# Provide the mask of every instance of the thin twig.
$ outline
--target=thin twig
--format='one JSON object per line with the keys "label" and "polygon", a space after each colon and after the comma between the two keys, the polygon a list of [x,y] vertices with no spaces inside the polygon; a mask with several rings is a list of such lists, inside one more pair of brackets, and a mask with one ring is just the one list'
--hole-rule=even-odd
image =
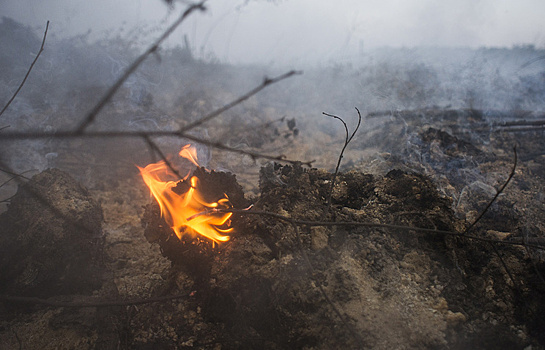
{"label": "thin twig", "polygon": [[[27,180],[29,180],[30,179],[22,175],[24,173],[33,171],[35,170],[28,170],[20,174],[16,174],[14,175],[10,178],[4,182],[0,184],[0,188],[7,184],[18,177],[21,177]],[[3,171],[1,168],[0,171]]]}
{"label": "thin twig", "polygon": [[180,179],[184,178],[168,159],[166,156],[153,140],[152,141],[150,137],[144,137],[144,138],[150,149],[158,154],[172,172]]}
{"label": "thin twig", "polygon": [[411,231],[427,233],[431,233],[454,236],[477,241],[507,245],[528,247],[541,250],[545,250],[545,246],[515,241],[500,240],[483,237],[464,234],[459,232],[433,229],[390,224],[365,222],[347,221],[311,221],[294,219],[273,212],[253,210],[229,209],[215,209],[219,212],[247,215],[259,215],[272,217],[289,223],[293,222],[301,226],[341,226],[364,227],[381,228],[386,229],[406,231]]}
{"label": "thin twig", "polygon": [[331,200],[334,187],[339,168],[343,157],[344,152],[346,148],[353,138],[358,130],[360,126],[362,117],[360,111],[356,106],[356,110],[358,114],[358,123],[352,134],[349,137],[349,131],[347,125],[343,119],[335,115],[330,114],[323,112],[324,115],[340,120],[344,126],[345,130],[345,141],[342,149],[339,155],[334,174],[333,175],[327,199],[326,200],[326,205],[325,214],[329,213],[331,205]]}
{"label": "thin twig", "polygon": [[102,109],[111,99],[117,91],[128,78],[150,54],[156,52],[160,44],[193,12],[197,10],[203,11],[207,10],[204,6],[205,1],[189,6],[175,22],[138,58],[134,61],[119,79],[111,86],[103,97],[87,115],[80,125],[76,129],[76,134],[83,134],[88,126],[93,122],[98,114]]}
{"label": "thin twig", "polygon": [[219,149],[233,153],[236,153],[249,156],[254,160],[257,159],[266,159],[275,161],[280,162],[292,164],[301,164],[306,166],[311,167],[314,160],[307,161],[303,161],[293,160],[287,159],[285,155],[271,156],[273,155],[267,155],[255,152],[238,149],[227,146],[218,142],[213,142],[196,137],[192,135],[183,134],[184,135],[179,135],[192,141],[206,145],[214,148]]}
{"label": "thin twig", "polygon": [[500,261],[510,280],[512,281],[514,290],[516,293],[520,294],[521,292],[519,285],[519,284],[515,279],[513,275],[507,265],[505,261],[501,255],[496,245],[492,243],[489,243],[489,244]]}
{"label": "thin twig", "polygon": [[25,179],[25,180],[29,180],[31,179],[23,175],[25,173],[30,172],[35,170],[29,170],[22,172],[24,173],[19,174],[9,170],[3,169],[5,168],[0,168],[0,171],[5,173],[9,175],[11,175],[15,178],[19,177]]}
{"label": "thin twig", "polygon": [[532,59],[528,61],[522,65],[521,65],[517,71],[518,72],[523,69],[536,62],[540,60],[544,60],[545,59],[545,55],[544,55]]}
{"label": "thin twig", "polygon": [[545,286],[545,279],[539,269],[535,261],[535,259],[528,246],[526,245],[525,244],[525,249],[527,253],[527,254],[530,258],[530,260],[533,266],[535,272],[538,277],[541,281],[544,286]]}
{"label": "thin twig", "polygon": [[464,232],[463,235],[467,235],[467,234],[481,219],[496,200],[501,193],[502,193],[513,177],[514,176],[517,165],[518,158],[517,154],[516,145],[513,149],[514,153],[514,158],[513,167],[509,176],[505,182],[500,188],[495,195],[484,209],[480,214],[473,222]]}
{"label": "thin twig", "polygon": [[0,295],[0,301],[7,302],[12,302],[45,305],[55,307],[72,307],[76,308],[97,307],[127,306],[134,305],[139,305],[174,300],[188,297],[188,293],[174,295],[148,298],[121,300],[96,300],[96,298],[90,298],[86,301],[74,302],[69,302],[55,301],[33,297],[22,297],[16,296]]}
{"label": "thin twig", "polygon": [[[515,173],[518,159],[517,155],[516,146],[513,148],[514,154],[514,158],[513,167],[510,174],[504,184],[500,188],[495,195],[484,209],[468,228],[464,231],[463,236],[466,236],[469,231],[478,223],[488,210],[496,200],[501,193],[502,193],[513,177]],[[513,275],[507,265],[496,246],[496,245],[491,242],[489,242],[494,252],[500,261],[510,280],[512,281],[514,289],[516,293],[520,293],[520,288],[518,283],[515,279]]]}
{"label": "thin twig", "polygon": [[23,80],[20,85],[11,98],[0,112],[0,117],[8,107],[10,105],[17,95],[22,88],[30,74],[30,73],[42,52],[43,52],[49,25],[50,21],[47,21],[45,30],[41,46],[39,51],[34,60],[30,66]]}
{"label": "thin twig", "polygon": [[59,139],[82,138],[124,138],[135,138],[158,137],[162,136],[183,138],[215,148],[227,151],[232,153],[236,153],[249,156],[253,159],[265,159],[292,164],[302,164],[310,167],[315,160],[305,161],[291,160],[286,158],[285,155],[267,155],[255,152],[238,149],[227,146],[220,143],[210,141],[188,134],[181,134],[177,131],[89,131],[82,134],[78,134],[73,131],[60,131],[58,132],[9,132],[0,134],[0,140],[39,139],[55,138]]}
{"label": "thin twig", "polygon": [[292,70],[275,78],[265,78],[262,84],[256,87],[244,95],[229,103],[207,115],[179,129],[179,133],[183,133],[196,127],[201,125],[206,122],[218,116],[224,112],[241,103],[259,92],[268,86],[295,75],[299,75],[302,74],[302,71],[296,71]]}
{"label": "thin twig", "polygon": [[13,195],[7,198],[0,200],[0,203],[7,203],[11,201],[16,195],[16,194]]}

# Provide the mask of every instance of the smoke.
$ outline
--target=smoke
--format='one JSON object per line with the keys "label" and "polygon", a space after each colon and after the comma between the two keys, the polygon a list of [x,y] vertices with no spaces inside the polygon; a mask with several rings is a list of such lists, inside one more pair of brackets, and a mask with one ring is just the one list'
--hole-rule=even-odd
{"label": "smoke", "polygon": [[[358,61],[360,53],[379,47],[414,47],[431,46],[450,47],[510,47],[514,45],[531,44],[542,48],[545,44],[545,35],[540,14],[545,13],[545,3],[539,0],[526,0],[514,2],[501,2],[490,0],[409,1],[345,0],[341,2],[302,0],[268,1],[226,1],[213,0],[207,2],[208,12],[189,19],[167,44],[171,46],[182,45],[186,35],[194,51],[201,58],[211,57],[229,63],[292,65],[321,64],[342,60]],[[52,33],[63,38],[88,33],[96,39],[108,35],[120,35],[144,41],[145,34],[155,33],[175,19],[181,4],[173,8],[158,0],[119,1],[113,2],[102,0],[92,2],[78,1],[23,1],[4,0],[0,6],[0,13],[35,28],[48,20],[52,20]]]}
{"label": "smoke", "polygon": [[[335,152],[323,150],[316,142],[333,146],[342,136],[342,128],[335,121],[321,116],[322,111],[340,115],[350,124],[356,116],[353,108],[357,106],[363,114],[432,108],[475,109],[484,111],[485,122],[488,111],[524,110],[543,111],[545,104],[545,51],[536,46],[522,45],[510,48],[471,48],[492,43],[510,46],[517,34],[522,42],[539,43],[531,33],[514,25],[526,13],[525,22],[533,22],[533,13],[542,6],[525,0],[512,10],[505,4],[492,5],[486,1],[441,2],[441,7],[434,2],[354,1],[317,3],[300,0],[278,2],[260,1],[219,2],[210,0],[207,13],[193,15],[156,54],[151,56],[125,83],[94,124],[94,130],[174,130],[224,105],[259,84],[265,76],[276,76],[288,69],[304,69],[304,74],[266,89],[202,130],[202,135],[237,149],[258,149],[264,153],[306,160],[318,159],[315,166],[330,168]],[[46,19],[52,20],[46,48],[25,86],[1,121],[0,127],[8,125],[14,130],[72,130],[124,70],[177,15],[181,7],[170,8],[160,1],[115,2],[99,9],[98,4],[72,2],[63,7],[61,2],[28,3],[28,12],[14,2],[6,1],[1,4],[4,15],[13,15],[2,19],[0,62],[4,68],[0,73],[0,101],[7,101],[20,82],[39,47]],[[0,156],[17,171],[39,170],[68,163],[65,150],[70,149],[89,150],[99,146],[81,141],[77,146],[56,140],[8,143]],[[257,174],[254,160],[233,155],[222,154],[221,161],[213,156],[210,163],[216,168]],[[146,144],[127,144],[120,148],[123,164],[148,161]],[[165,153],[176,154],[182,141],[165,138],[157,141]],[[516,34],[492,37],[489,31],[509,22],[505,30]],[[83,162],[87,168],[83,179],[89,183],[92,162]],[[381,150],[393,153],[396,139]],[[288,120],[296,124],[297,134],[286,124]],[[364,123],[367,132],[378,125]],[[506,22],[506,11],[511,11],[510,21]],[[143,150],[134,154],[133,146]]]}

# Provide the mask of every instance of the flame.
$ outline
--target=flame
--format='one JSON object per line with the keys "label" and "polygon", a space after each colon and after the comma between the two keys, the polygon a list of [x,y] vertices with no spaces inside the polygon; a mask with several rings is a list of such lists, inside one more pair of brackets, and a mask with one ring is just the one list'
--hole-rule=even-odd
{"label": "flame", "polygon": [[198,164],[196,148],[194,147],[189,144],[188,144],[184,146],[183,146],[179,153],[180,156],[189,160],[194,164],[197,166],[201,166]]}
{"label": "flame", "polygon": [[[175,174],[163,160],[156,163],[152,163],[143,168],[139,167],[140,173],[144,181],[149,188],[151,193],[159,204],[162,215],[180,240],[184,233],[199,234],[217,243],[228,241],[230,237],[225,234],[232,232],[232,228],[225,229],[219,228],[228,221],[233,213],[213,213],[213,209],[231,207],[227,195],[215,202],[210,203],[205,201],[201,193],[199,179],[195,176],[190,177],[190,189],[184,194],[175,193],[172,189],[177,186],[178,181],[167,181],[168,178],[175,178]],[[179,155],[189,160],[199,167],[195,146],[187,145],[180,150]],[[183,180],[188,181],[189,174]]]}

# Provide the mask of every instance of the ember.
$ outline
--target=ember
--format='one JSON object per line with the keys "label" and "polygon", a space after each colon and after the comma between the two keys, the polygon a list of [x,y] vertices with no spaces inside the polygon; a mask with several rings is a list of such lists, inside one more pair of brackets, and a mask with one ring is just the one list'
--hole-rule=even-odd
{"label": "ember", "polygon": [[[177,176],[163,160],[148,165],[144,168],[138,167],[144,181],[159,205],[161,211],[161,215],[174,231],[180,240],[184,233],[201,235],[217,243],[228,241],[230,237],[225,234],[232,232],[233,228],[221,228],[228,224],[232,213],[211,213],[209,209],[224,209],[232,207],[226,194],[215,202],[208,202],[203,198],[201,186],[198,177],[187,174],[183,179],[171,180]],[[178,154],[199,167],[196,149],[190,145],[185,145]],[[188,190],[181,194],[173,190],[180,180],[187,185]]]}

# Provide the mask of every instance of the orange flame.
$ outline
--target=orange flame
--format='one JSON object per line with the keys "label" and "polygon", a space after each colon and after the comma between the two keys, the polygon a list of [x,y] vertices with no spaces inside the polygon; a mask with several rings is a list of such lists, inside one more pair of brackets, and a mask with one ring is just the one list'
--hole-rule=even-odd
{"label": "orange flame", "polygon": [[[208,203],[203,198],[199,187],[199,179],[194,176],[189,179],[191,186],[185,194],[178,194],[172,190],[176,186],[178,181],[164,181],[176,176],[164,161],[147,165],[145,168],[138,167],[144,181],[160,206],[161,214],[180,240],[184,233],[199,234],[210,239],[216,243],[228,241],[230,237],[224,234],[232,232],[233,228],[223,229],[219,228],[228,221],[233,213],[210,213],[211,209],[224,208],[229,208],[230,204],[226,195],[216,202]],[[189,160],[198,166],[198,161],[195,147],[187,145],[180,150],[179,155]],[[188,175],[183,180],[187,180]]]}
{"label": "orange flame", "polygon": [[196,148],[194,147],[189,144],[188,144],[184,146],[183,146],[179,153],[180,156],[189,160],[194,164],[197,166],[201,166],[198,164]]}

